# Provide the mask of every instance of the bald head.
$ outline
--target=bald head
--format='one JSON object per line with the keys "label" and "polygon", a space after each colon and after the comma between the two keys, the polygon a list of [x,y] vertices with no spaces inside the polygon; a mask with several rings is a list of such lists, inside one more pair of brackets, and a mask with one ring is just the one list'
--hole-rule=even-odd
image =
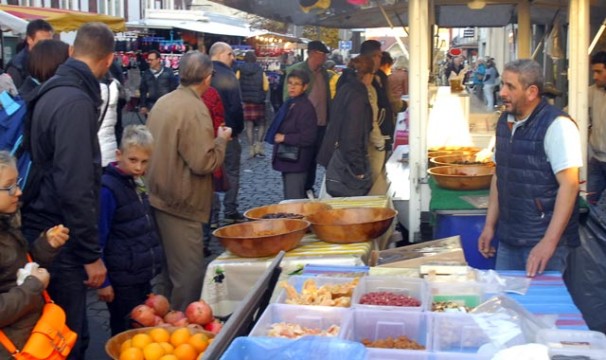
{"label": "bald head", "polygon": [[208,56],[198,51],[190,51],[181,58],[179,65],[179,72],[180,84],[184,86],[198,85],[211,75],[213,70],[212,62]]}
{"label": "bald head", "polygon": [[209,50],[209,55],[212,61],[218,61],[223,63],[229,67],[231,67],[235,58],[233,51],[230,45],[224,42],[215,42]]}

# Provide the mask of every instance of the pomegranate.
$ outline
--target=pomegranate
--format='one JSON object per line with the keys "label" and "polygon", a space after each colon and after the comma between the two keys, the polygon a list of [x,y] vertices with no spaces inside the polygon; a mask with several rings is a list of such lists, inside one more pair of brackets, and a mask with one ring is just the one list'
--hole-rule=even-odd
{"label": "pomegranate", "polygon": [[150,293],[148,297],[144,304],[154,309],[155,314],[161,317],[165,316],[168,312],[170,310],[170,306],[169,302],[165,296],[156,294]]}
{"label": "pomegranate", "polygon": [[173,325],[179,327],[185,327],[189,325],[188,319],[184,317],[174,323]]}
{"label": "pomegranate", "polygon": [[190,323],[201,325],[205,325],[211,322],[214,318],[210,307],[204,300],[200,300],[191,303],[188,305],[185,312],[186,316]]}
{"label": "pomegranate", "polygon": [[146,327],[155,325],[155,315],[153,309],[146,305],[137,305],[131,312],[130,316],[133,321],[138,325]]}
{"label": "pomegranate", "polygon": [[172,310],[167,313],[164,317],[164,322],[174,325],[176,325],[176,321],[177,322],[182,319],[185,319],[185,316],[183,312],[179,311]]}
{"label": "pomegranate", "polygon": [[216,335],[217,334],[221,331],[223,324],[217,320],[215,319],[214,321],[207,323],[209,324],[204,325],[204,329],[211,332]]}
{"label": "pomegranate", "polygon": [[160,325],[164,323],[163,318],[157,315],[155,315],[154,324],[154,326],[156,326]]}

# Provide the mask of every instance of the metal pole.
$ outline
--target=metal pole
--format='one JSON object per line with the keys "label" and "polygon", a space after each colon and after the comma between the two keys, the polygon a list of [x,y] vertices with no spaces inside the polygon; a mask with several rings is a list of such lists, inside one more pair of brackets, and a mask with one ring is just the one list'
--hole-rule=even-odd
{"label": "metal pole", "polygon": [[[378,0],[375,0],[376,5],[377,5],[388,24],[392,31],[394,30],[394,26],[390,19],[388,15],[381,4]],[[404,55],[408,60],[409,58],[409,54],[407,49],[399,36],[396,36],[395,32],[393,33],[394,37],[396,41],[401,48]]]}

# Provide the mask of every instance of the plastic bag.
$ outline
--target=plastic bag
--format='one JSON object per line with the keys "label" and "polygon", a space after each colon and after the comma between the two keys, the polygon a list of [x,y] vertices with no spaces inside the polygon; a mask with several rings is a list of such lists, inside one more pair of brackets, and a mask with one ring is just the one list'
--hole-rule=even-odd
{"label": "plastic bag", "polygon": [[360,343],[334,338],[310,336],[296,340],[292,340],[280,338],[260,337],[239,337],[234,340],[221,358],[223,360],[239,360],[243,359],[252,360],[264,360],[268,359],[277,360],[303,360],[307,359],[312,360],[320,359],[343,360],[365,360],[367,353],[365,346]]}
{"label": "plastic bag", "polygon": [[575,304],[583,315],[585,321],[591,330],[606,332],[606,215],[606,211],[602,210],[604,201],[602,196],[598,205],[590,208],[589,218],[586,225],[582,225],[579,230],[581,246],[570,250],[563,278]]}
{"label": "plastic bag", "polygon": [[525,277],[519,277],[499,275],[496,271],[492,270],[483,271],[481,270],[476,270],[476,278],[484,287],[486,292],[490,294],[495,294],[507,292],[512,293],[516,293],[521,295],[525,295],[530,285],[532,279]]}
{"label": "plastic bag", "polygon": [[549,321],[544,317],[538,317],[532,314],[525,309],[514,300],[505,296],[498,296],[490,299],[477,307],[471,311],[477,324],[482,328],[495,347],[499,349],[534,342],[537,332],[541,329],[549,329],[555,327],[555,322]]}

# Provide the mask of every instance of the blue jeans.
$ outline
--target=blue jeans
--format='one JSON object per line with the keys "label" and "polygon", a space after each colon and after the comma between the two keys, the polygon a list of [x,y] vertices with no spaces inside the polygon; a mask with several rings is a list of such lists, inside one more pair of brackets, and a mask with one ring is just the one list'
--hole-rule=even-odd
{"label": "blue jeans", "polygon": [[587,201],[591,204],[596,204],[598,201],[602,193],[606,188],[606,162],[602,162],[593,157],[589,161],[588,165],[587,184]]}
{"label": "blue jeans", "polygon": [[[528,257],[530,252],[534,246],[513,246],[503,242],[499,242],[498,249],[496,256],[496,270],[518,270],[525,271]],[[568,247],[564,245],[559,245],[546,266],[545,271],[556,271],[563,272],[566,266],[566,259],[568,252]]]}
{"label": "blue jeans", "polygon": [[139,284],[127,286],[113,286],[115,296],[113,302],[106,304],[110,314],[110,326],[112,336],[131,328],[130,323],[130,313],[134,307],[145,302],[147,295],[151,293],[151,286],[149,283]]}

